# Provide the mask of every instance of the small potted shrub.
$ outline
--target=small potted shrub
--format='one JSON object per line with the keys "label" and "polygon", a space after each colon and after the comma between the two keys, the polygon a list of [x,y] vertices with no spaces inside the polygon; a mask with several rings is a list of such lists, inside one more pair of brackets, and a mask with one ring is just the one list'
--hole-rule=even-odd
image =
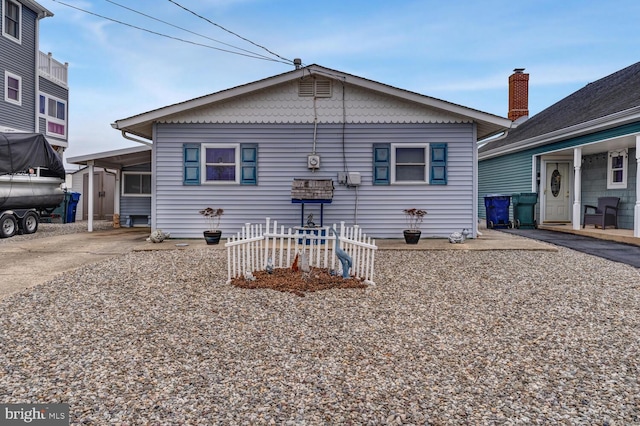
{"label": "small potted shrub", "polygon": [[218,229],[221,217],[225,211],[221,208],[215,209],[211,207],[208,207],[198,212],[204,217],[208,225],[208,229],[203,232],[206,243],[210,245],[219,243],[221,236],[221,231],[222,230]]}
{"label": "small potted shrub", "polygon": [[408,229],[404,230],[404,236],[406,244],[418,244],[421,234],[420,227],[427,213],[427,211],[421,209],[413,208],[409,209],[404,209],[403,212],[404,212],[408,227]]}

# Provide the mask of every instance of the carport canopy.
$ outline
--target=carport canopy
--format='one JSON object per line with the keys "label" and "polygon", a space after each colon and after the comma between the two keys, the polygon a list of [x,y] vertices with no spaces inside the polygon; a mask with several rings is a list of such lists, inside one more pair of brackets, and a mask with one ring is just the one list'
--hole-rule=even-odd
{"label": "carport canopy", "polygon": [[[148,145],[142,145],[133,147],[110,151],[67,158],[66,162],[70,164],[75,164],[89,167],[89,188],[93,188],[93,167],[97,166],[106,169],[116,170],[120,174],[121,170],[126,167],[130,167],[142,164],[147,164],[151,163],[151,157],[152,147]],[[93,232],[93,210],[94,196],[93,191],[88,191],[87,197],[88,219],[88,232]],[[115,202],[116,208],[119,214],[119,202]],[[119,198],[119,189],[116,189],[116,198]]]}

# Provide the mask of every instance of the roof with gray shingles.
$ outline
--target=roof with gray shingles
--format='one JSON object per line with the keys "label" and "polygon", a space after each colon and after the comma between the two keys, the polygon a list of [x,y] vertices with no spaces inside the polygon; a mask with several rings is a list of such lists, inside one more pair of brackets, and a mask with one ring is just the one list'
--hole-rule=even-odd
{"label": "roof with gray shingles", "polygon": [[500,148],[505,146],[593,120],[635,107],[640,106],[640,61],[601,79],[591,83],[542,111],[511,130],[505,138],[487,143],[479,149],[480,153]]}

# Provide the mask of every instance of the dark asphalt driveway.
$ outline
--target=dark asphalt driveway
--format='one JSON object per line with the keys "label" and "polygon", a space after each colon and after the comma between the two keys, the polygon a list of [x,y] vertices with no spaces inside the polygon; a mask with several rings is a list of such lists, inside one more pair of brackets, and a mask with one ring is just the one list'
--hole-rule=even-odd
{"label": "dark asphalt driveway", "polygon": [[640,246],[627,244],[568,233],[537,229],[500,229],[500,231],[517,235],[549,243],[607,259],[640,268]]}

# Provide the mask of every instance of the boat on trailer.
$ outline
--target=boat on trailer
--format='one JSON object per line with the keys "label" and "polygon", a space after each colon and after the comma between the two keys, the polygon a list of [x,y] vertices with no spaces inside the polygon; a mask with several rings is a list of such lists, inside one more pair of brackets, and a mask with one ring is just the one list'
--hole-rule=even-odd
{"label": "boat on trailer", "polygon": [[65,172],[62,160],[43,135],[30,133],[0,133],[0,237],[4,238],[12,236],[21,230],[24,234],[36,232],[39,219],[42,213],[53,211],[64,199],[64,186]]}

